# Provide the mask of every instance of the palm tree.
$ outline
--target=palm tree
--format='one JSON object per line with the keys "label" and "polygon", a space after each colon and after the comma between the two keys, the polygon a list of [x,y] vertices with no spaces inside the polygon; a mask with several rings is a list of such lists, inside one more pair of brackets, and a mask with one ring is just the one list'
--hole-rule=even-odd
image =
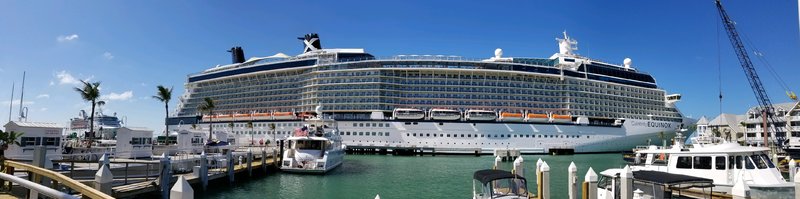
{"label": "palm tree", "polygon": [[[203,99],[205,103],[198,106],[198,109],[202,112],[207,112],[209,116],[213,115],[213,111],[215,107],[214,102],[211,98],[207,97]],[[210,141],[212,137],[213,122],[210,120],[213,120],[213,117],[208,117],[210,118],[209,127],[209,134],[207,139]]]}
{"label": "palm tree", "polygon": [[[276,125],[273,123],[269,123],[269,125],[268,126],[273,136],[273,140],[276,144],[277,143],[275,139],[276,139],[276,134],[275,136],[276,131],[275,133]],[[269,140],[266,142],[268,143],[267,146],[269,145]]]}
{"label": "palm tree", "polygon": [[[152,96],[153,98],[162,102],[165,104],[165,121],[168,117],[168,112],[169,114],[168,107],[169,101],[171,100],[171,96],[172,94],[173,88],[167,88],[161,85],[157,86],[157,91],[156,95]],[[169,135],[168,134],[168,126],[165,122],[165,136]]]}
{"label": "palm tree", "polygon": [[76,87],[75,86],[74,90],[79,93],[84,100],[92,104],[90,122],[90,126],[89,124],[90,129],[89,133],[90,137],[88,140],[88,148],[90,148],[94,137],[95,137],[94,132],[94,125],[95,107],[99,105],[103,105],[106,103],[103,101],[99,101],[100,94],[99,89],[100,82],[91,83],[84,80],[80,80],[83,84],[83,89]]}
{"label": "palm tree", "polygon": [[20,132],[9,131],[3,132],[5,131],[0,130],[0,142],[3,144],[0,144],[0,162],[0,166],[3,166],[2,171],[5,172],[5,168],[4,164],[6,159],[5,156],[5,152],[9,147],[11,145],[20,145],[19,141],[17,141],[19,137],[20,137],[24,134]]}
{"label": "palm tree", "polygon": [[253,123],[252,121],[248,121],[246,124],[246,127],[250,129],[250,131],[251,143],[250,145],[252,146],[254,142],[253,139]]}

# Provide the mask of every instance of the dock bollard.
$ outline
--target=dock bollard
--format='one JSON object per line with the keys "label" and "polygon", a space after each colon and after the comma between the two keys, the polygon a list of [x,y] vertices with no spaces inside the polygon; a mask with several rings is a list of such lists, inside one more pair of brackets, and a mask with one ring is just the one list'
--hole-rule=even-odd
{"label": "dock bollard", "polygon": [[621,173],[620,174],[619,173],[621,182],[620,183],[620,191],[621,199],[632,199],[633,191],[633,175],[631,170],[629,166],[626,165],[623,169]]}
{"label": "dock bollard", "polygon": [[267,155],[266,148],[262,148],[261,165],[262,171],[265,175],[267,171],[266,159],[267,161]]}
{"label": "dock bollard", "polygon": [[231,150],[227,155],[228,159],[228,167],[227,172],[230,184],[234,182],[235,172],[235,171],[233,153]]}
{"label": "dock bollard", "polygon": [[167,156],[161,159],[160,160],[160,166],[159,181],[159,185],[163,199],[167,199],[169,195],[171,178],[171,163],[170,158]]}
{"label": "dock bollard", "polygon": [[247,164],[248,174],[251,178],[252,176],[252,167],[253,157],[252,149],[248,149],[247,156]]}
{"label": "dock bollard", "polygon": [[794,186],[795,194],[794,198],[800,198],[800,175],[795,175],[794,179]]}
{"label": "dock bollard", "polygon": [[100,158],[98,161],[98,169],[99,169],[104,165],[109,165],[110,163],[109,157],[107,153],[104,153]]}
{"label": "dock bollard", "polygon": [[541,177],[540,194],[540,198],[543,199],[550,199],[550,188],[549,184],[550,180],[550,169],[549,165],[545,162],[543,161],[541,168],[540,167]]}
{"label": "dock bollard", "polygon": [[583,199],[597,199],[597,187],[598,177],[594,170],[590,167],[585,176],[583,188]]}
{"label": "dock bollard", "polygon": [[788,164],[789,172],[789,179],[790,181],[794,181],[794,178],[796,174],[796,170],[797,164],[794,159],[790,159],[787,163]]}
{"label": "dock bollard", "polygon": [[524,159],[520,156],[516,158],[513,163],[513,169],[515,174],[520,176],[524,178],[525,176],[525,171],[523,163],[524,163]]}
{"label": "dock bollard", "polygon": [[539,158],[536,163],[535,172],[536,176],[537,190],[537,194],[538,198],[541,198],[541,193],[542,191],[541,186],[542,184],[541,171],[540,167],[541,168],[543,161]]}
{"label": "dock bollard", "polygon": [[573,161],[571,163],[568,168],[568,183],[569,199],[578,199],[578,195],[577,190],[578,190],[577,186],[577,168]]}
{"label": "dock bollard", "polygon": [[113,176],[107,165],[102,165],[100,169],[96,172],[94,182],[94,188],[106,194],[112,195],[112,190]]}
{"label": "dock bollard", "polygon": [[201,182],[202,188],[204,190],[206,190],[208,185],[208,161],[207,156],[204,151],[203,151],[200,156],[200,173],[199,178]]}
{"label": "dock bollard", "polygon": [[193,199],[194,197],[193,190],[191,186],[188,182],[183,176],[179,176],[177,181],[174,185],[170,190],[170,199]]}

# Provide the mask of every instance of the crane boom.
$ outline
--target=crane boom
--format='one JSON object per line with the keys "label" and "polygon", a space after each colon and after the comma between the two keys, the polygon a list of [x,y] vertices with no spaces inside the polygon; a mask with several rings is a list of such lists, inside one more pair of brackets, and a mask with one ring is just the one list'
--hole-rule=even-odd
{"label": "crane boom", "polygon": [[729,16],[721,4],[720,0],[716,0],[716,6],[734,50],[736,53],[739,61],[747,77],[749,83],[761,108],[762,113],[762,117],[765,121],[764,128],[765,134],[764,132],[765,146],[767,143],[767,139],[766,132],[768,128],[766,122],[767,119],[774,124],[775,120],[772,113],[773,105],[751,61],[735,27],[735,23]]}

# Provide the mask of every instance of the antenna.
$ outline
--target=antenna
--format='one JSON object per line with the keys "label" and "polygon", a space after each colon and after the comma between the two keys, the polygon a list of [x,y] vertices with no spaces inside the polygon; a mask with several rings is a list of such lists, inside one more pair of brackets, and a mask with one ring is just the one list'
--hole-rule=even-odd
{"label": "antenna", "polygon": [[12,117],[13,103],[14,99],[13,101],[14,95],[15,83],[12,83],[12,87],[11,100],[9,102],[9,114],[8,121],[10,122]]}

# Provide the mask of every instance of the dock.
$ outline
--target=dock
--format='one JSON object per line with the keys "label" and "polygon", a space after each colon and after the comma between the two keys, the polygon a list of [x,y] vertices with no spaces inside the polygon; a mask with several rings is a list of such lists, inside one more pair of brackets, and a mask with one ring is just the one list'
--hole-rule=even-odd
{"label": "dock", "polygon": [[[247,149],[215,154],[187,154],[175,156],[168,156],[150,160],[116,159],[105,155],[97,162],[78,160],[71,160],[67,158],[56,160],[46,160],[46,150],[37,150],[41,155],[35,156],[32,163],[10,160],[4,161],[5,172],[0,174],[0,184],[7,188],[10,180],[12,185],[10,190],[0,194],[0,199],[7,198],[34,198],[43,195],[53,198],[95,198],[103,199],[110,198],[135,198],[144,195],[160,195],[164,198],[169,198],[170,192],[175,192],[173,186],[177,187],[181,180],[186,181],[189,192],[193,192],[192,187],[207,189],[209,181],[217,181],[227,179],[229,183],[234,183],[235,179],[244,177],[249,178],[264,176],[277,168],[276,164],[280,155],[274,147],[252,147]],[[45,162],[52,162],[63,168],[47,169]],[[55,196],[58,192],[66,195]],[[18,179],[14,175],[23,177]],[[37,187],[37,184],[45,185]]]}

